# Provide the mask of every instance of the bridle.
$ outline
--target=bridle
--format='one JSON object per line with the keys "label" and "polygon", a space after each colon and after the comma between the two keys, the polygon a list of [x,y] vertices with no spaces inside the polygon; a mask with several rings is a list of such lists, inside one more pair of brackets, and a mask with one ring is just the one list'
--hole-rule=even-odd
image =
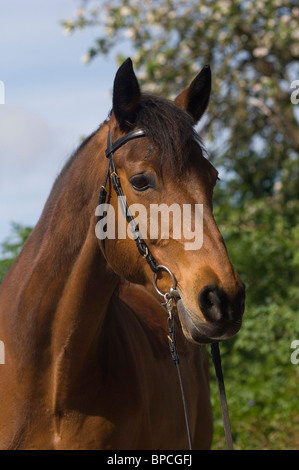
{"label": "bridle", "polygon": [[[107,194],[106,186],[110,175],[110,180],[118,198],[123,215],[131,226],[131,230],[139,253],[148,263],[152,271],[152,279],[154,287],[158,294],[164,298],[163,304],[166,308],[168,315],[167,323],[168,327],[168,340],[171,356],[173,361],[176,366],[180,385],[182,400],[184,408],[185,419],[189,445],[190,450],[192,450],[192,439],[188,412],[181,373],[179,365],[179,357],[176,345],[175,334],[175,325],[172,313],[174,299],[179,299],[180,295],[177,289],[177,285],[176,280],[172,272],[165,266],[159,264],[150,251],[140,232],[139,227],[136,223],[132,215],[121,186],[120,179],[116,171],[113,159],[113,154],[129,141],[141,138],[147,135],[145,130],[141,128],[132,131],[112,143],[111,130],[108,131],[106,155],[108,162],[104,183],[101,187],[99,199],[99,205],[106,204]],[[216,374],[225,434],[227,447],[228,450],[232,450],[233,446],[229,418],[220,355],[219,342],[211,343],[211,351]],[[171,276],[172,284],[168,292],[164,293],[160,291],[157,285],[157,275],[159,271],[165,271]],[[101,237],[101,243],[103,254],[106,260],[105,237]],[[103,219],[105,212],[98,216],[98,222]],[[111,186],[110,188],[109,199],[111,194]]]}
{"label": "bridle", "polygon": [[[143,129],[138,129],[131,132],[120,138],[116,142],[112,143],[110,128],[108,132],[106,155],[108,162],[104,183],[101,187],[99,199],[99,205],[104,204],[107,196],[106,185],[110,174],[112,184],[118,198],[122,212],[124,216],[130,225],[138,252],[148,263],[153,273],[157,273],[159,271],[157,262],[148,248],[132,215],[129,207],[125,199],[123,191],[120,183],[120,179],[116,171],[113,159],[114,152],[128,142],[146,136],[146,131]],[[105,239],[103,236],[101,239],[101,243],[104,255],[106,258]],[[103,215],[98,217],[98,222],[103,216]]]}

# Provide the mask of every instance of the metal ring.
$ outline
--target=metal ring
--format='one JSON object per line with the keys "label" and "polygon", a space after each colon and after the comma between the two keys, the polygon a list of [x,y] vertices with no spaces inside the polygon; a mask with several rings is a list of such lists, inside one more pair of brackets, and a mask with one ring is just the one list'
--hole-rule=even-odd
{"label": "metal ring", "polygon": [[172,281],[172,286],[167,293],[163,294],[158,288],[156,282],[156,277],[155,277],[157,273],[153,273],[152,278],[153,283],[154,287],[158,294],[165,298],[165,294],[166,295],[176,288],[176,281],[174,276],[170,270],[170,269],[163,265],[158,265],[157,268],[159,270],[163,270],[167,272],[171,277]]}

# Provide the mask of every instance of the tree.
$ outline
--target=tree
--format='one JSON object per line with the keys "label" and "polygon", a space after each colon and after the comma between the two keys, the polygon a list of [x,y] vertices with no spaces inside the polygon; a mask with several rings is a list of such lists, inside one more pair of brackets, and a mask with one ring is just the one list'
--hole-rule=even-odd
{"label": "tree", "polygon": [[20,252],[25,242],[29,236],[32,230],[32,227],[26,226],[20,224],[14,223],[12,225],[12,233],[5,241],[1,243],[0,248],[1,259],[0,260],[0,283],[9,269]]}
{"label": "tree", "polygon": [[[247,183],[249,191],[240,191],[241,203],[245,197],[260,196],[271,192],[284,171],[290,176],[293,170],[288,163],[292,159],[298,162],[299,146],[298,122],[295,113],[295,107],[290,100],[292,80],[299,77],[299,8],[296,0],[260,0],[256,2],[245,0],[228,0],[192,2],[185,0],[138,1],[134,0],[84,0],[84,9],[78,10],[75,18],[64,21],[65,31],[69,33],[85,27],[96,27],[100,35],[85,56],[85,62],[93,59],[99,54],[108,54],[122,43],[133,46],[135,52],[133,58],[135,67],[139,72],[139,77],[147,89],[169,96],[177,93],[186,86],[204,64],[210,63],[213,75],[213,93],[208,113],[204,121],[211,157],[224,166],[227,174],[240,176],[236,179]],[[117,61],[122,61],[124,57],[120,54]]]}

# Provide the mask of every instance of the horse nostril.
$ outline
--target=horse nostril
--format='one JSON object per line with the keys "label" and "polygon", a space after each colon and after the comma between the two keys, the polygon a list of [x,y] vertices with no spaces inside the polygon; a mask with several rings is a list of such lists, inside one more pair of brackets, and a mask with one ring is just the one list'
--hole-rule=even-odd
{"label": "horse nostril", "polygon": [[216,286],[209,285],[203,288],[199,294],[198,299],[199,306],[201,310],[207,321],[212,322],[219,321],[222,317],[224,310],[226,302],[226,297],[223,291]]}

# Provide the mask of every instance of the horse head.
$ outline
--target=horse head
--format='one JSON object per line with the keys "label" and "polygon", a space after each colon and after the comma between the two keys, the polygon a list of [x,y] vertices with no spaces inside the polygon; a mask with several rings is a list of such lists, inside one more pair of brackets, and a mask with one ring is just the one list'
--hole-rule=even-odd
{"label": "horse head", "polygon": [[[225,339],[237,333],[241,325],[244,308],[245,288],[229,259],[225,244],[214,219],[212,197],[218,173],[206,156],[202,142],[194,128],[207,108],[211,89],[211,72],[209,66],[204,67],[187,89],[181,92],[174,102],[150,94],[142,93],[129,58],[119,69],[115,77],[113,93],[113,109],[106,126],[113,143],[137,129],[144,131],[142,138],[131,138],[114,151],[113,162],[128,206],[138,222],[138,227],[150,252],[159,265],[164,265],[170,270],[176,280],[179,297],[176,301],[180,321],[186,338],[194,342],[205,343]],[[116,235],[105,240],[105,255],[112,270],[122,278],[134,283],[142,284],[153,290],[152,273],[149,266],[137,251],[134,241],[128,230],[125,235],[120,233],[121,218],[125,221],[124,215],[120,213],[117,196],[110,184],[109,194],[110,214],[117,214],[117,226]],[[159,271],[157,281],[160,292],[168,292],[172,282],[166,271]],[[113,223],[107,218],[107,225]]]}

